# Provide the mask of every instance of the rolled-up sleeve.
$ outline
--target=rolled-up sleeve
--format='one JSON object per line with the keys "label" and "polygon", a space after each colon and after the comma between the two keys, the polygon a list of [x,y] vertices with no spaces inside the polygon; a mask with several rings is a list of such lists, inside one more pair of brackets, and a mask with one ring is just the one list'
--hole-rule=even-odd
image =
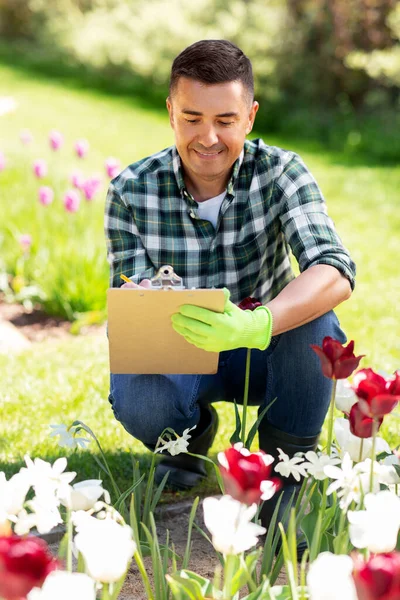
{"label": "rolled-up sleeve", "polygon": [[319,264],[327,264],[336,268],[349,280],[352,290],[355,284],[356,267],[348,251],[344,246],[327,211],[325,200],[314,178],[300,158],[295,154],[284,169],[276,183],[277,190],[281,197],[280,223],[283,234],[293,253],[298,262],[301,273],[310,267]]}
{"label": "rolled-up sleeve", "polygon": [[108,190],[105,206],[104,225],[107,253],[107,260],[110,266],[110,287],[120,287],[123,283],[119,275],[123,274],[130,278],[133,282],[138,283],[144,279],[154,277],[155,269],[149,258],[143,245],[136,225],[133,218],[132,211],[124,202],[122,196],[111,182]]}

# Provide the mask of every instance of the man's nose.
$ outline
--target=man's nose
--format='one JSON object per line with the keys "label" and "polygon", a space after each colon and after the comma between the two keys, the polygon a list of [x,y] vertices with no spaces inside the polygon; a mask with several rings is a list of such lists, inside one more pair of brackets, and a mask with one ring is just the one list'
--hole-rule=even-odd
{"label": "man's nose", "polygon": [[219,141],[217,133],[212,125],[207,126],[205,125],[202,129],[198,138],[198,141],[203,147],[208,149],[216,145]]}

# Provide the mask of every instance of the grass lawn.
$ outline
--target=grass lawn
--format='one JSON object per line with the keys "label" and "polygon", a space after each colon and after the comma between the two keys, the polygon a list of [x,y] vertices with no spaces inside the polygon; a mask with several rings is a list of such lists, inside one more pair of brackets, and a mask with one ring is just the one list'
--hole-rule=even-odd
{"label": "grass lawn", "polygon": [[[26,272],[31,278],[42,285],[49,297],[49,307],[55,311],[62,305],[67,313],[103,307],[108,275],[103,234],[103,209],[106,186],[93,202],[85,203],[76,215],[65,214],[61,200],[71,170],[81,164],[73,155],[72,145],[76,138],[87,137],[92,149],[83,167],[86,174],[102,171],[104,158],[111,155],[119,158],[123,166],[173,143],[166,111],[152,112],[130,98],[111,97],[90,89],[79,89],[35,77],[0,65],[0,95],[13,95],[20,105],[15,113],[1,119],[0,148],[7,156],[10,166],[0,174],[0,201],[2,208],[0,231],[0,250],[4,269],[12,273],[19,254],[17,238],[20,233],[30,233],[33,238],[32,256]],[[69,423],[76,419],[86,422],[98,436],[123,489],[131,483],[131,453],[142,455],[144,447],[132,439],[114,419],[108,403],[108,360],[106,339],[78,338],[71,341],[41,343],[18,357],[0,355],[0,468],[10,474],[18,470],[25,453],[47,459],[68,454],[70,468],[79,471],[79,479],[97,476],[97,467],[89,451],[67,452],[48,438],[49,423]],[[398,208],[400,168],[374,164],[358,164],[357,160],[310,147],[304,142],[273,138],[266,132],[256,132],[267,142],[298,151],[314,173],[327,199],[329,211],[345,244],[358,266],[357,288],[350,300],[338,308],[337,313],[348,338],[356,340],[356,352],[367,355],[362,364],[391,372],[400,366],[400,345],[396,310],[400,292],[398,260],[400,253],[400,214]],[[42,184],[52,184],[56,192],[55,204],[45,208],[37,203],[38,183],[31,173],[31,160],[39,157],[49,159],[51,175]],[[226,446],[234,425],[233,406],[221,403],[217,406],[221,419],[221,426],[212,450],[216,452]],[[65,134],[66,144],[59,155],[47,150],[47,132],[55,127]],[[393,447],[399,440],[399,420],[392,415],[381,428]],[[35,146],[24,148],[17,137],[21,128],[30,128],[35,138]],[[142,460],[147,460],[149,455],[146,450]]]}

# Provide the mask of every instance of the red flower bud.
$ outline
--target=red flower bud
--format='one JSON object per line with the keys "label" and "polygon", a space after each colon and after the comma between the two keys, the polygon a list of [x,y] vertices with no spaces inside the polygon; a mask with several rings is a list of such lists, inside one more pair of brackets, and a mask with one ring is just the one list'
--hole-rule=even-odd
{"label": "red flower bud", "polygon": [[33,587],[41,587],[48,574],[57,568],[57,562],[50,554],[47,544],[41,539],[31,536],[24,538],[14,535],[7,537],[0,536],[0,597],[6,600],[20,600],[24,599]]}
{"label": "red flower bud", "polygon": [[[363,411],[360,406],[360,402],[356,402],[352,407],[349,414],[350,428],[351,433],[356,436],[362,438],[370,438],[373,434],[373,428],[374,418],[367,416]],[[376,431],[378,431],[383,421],[383,418],[376,418]]]}
{"label": "red flower bud", "polygon": [[273,458],[262,451],[252,453],[244,448],[238,448],[238,444],[219,454],[220,469],[225,486],[226,493],[235,499],[245,504],[249,505],[260,502],[263,493],[261,489],[261,482],[266,481],[272,482],[275,493],[281,486],[281,481],[277,478],[271,477]]}
{"label": "red flower bud", "polygon": [[392,552],[373,555],[367,562],[363,561],[360,556],[355,560],[355,568],[353,572],[353,576],[359,600],[400,600],[400,552]]}
{"label": "red flower bud", "polygon": [[242,300],[238,306],[240,309],[245,310],[249,310],[253,311],[256,308],[263,305],[258,301],[258,300],[252,297],[248,297],[243,300]]}
{"label": "red flower bud", "polygon": [[355,375],[353,381],[353,388],[356,394],[360,399],[359,401],[360,409],[365,415],[374,418],[381,418],[392,411],[400,400],[400,372],[396,371],[393,378],[387,379],[375,372],[371,368],[359,370]]}
{"label": "red flower bud", "polygon": [[327,335],[323,340],[322,344],[322,348],[316,345],[311,345],[311,347],[320,358],[323,374],[330,379],[344,379],[350,376],[353,371],[357,368],[361,359],[366,355],[355,356],[353,352],[354,348],[354,341],[350,341],[346,348],[338,341]]}

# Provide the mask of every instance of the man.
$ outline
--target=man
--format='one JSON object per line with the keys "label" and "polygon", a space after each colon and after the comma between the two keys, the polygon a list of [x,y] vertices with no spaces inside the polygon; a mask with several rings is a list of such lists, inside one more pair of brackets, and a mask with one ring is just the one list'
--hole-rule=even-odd
{"label": "man", "polygon": [[[121,272],[132,280],[121,287],[147,287],[160,266],[170,263],[188,288],[227,288],[230,293],[223,315],[185,305],[172,319],[174,329],[198,347],[221,353],[217,375],[111,375],[110,400],[115,415],[129,433],[153,449],[163,428],[172,427],[180,436],[185,428],[195,426],[188,450],[205,455],[214,440],[218,416],[210,403],[220,400],[241,401],[243,396],[246,348],[253,348],[249,400],[261,408],[278,398],[259,425],[259,448],[277,457],[279,447],[287,454],[315,449],[329,403],[332,382],[322,375],[319,361],[309,344],[320,344],[327,334],[343,343],[347,340],[332,309],[349,297],[354,286],[355,265],[344,248],[327,213],[322,193],[305,165],[295,153],[267,145],[261,140],[246,141],[246,136],[251,132],[259,105],[254,99],[252,64],[239,48],[225,40],[204,40],[187,47],[173,62],[167,107],[176,145],[131,165],[111,182],[106,205],[106,233],[112,286],[119,287]],[[157,482],[169,471],[169,485],[179,489],[194,487],[206,473],[203,462],[185,454],[163,457],[156,470]],[[253,312],[242,312],[236,305],[250,295],[263,304]],[[296,481],[285,481],[283,506],[296,488]],[[289,247],[300,265],[300,275],[295,278],[290,262]],[[272,499],[262,513],[267,526],[275,503]]]}

